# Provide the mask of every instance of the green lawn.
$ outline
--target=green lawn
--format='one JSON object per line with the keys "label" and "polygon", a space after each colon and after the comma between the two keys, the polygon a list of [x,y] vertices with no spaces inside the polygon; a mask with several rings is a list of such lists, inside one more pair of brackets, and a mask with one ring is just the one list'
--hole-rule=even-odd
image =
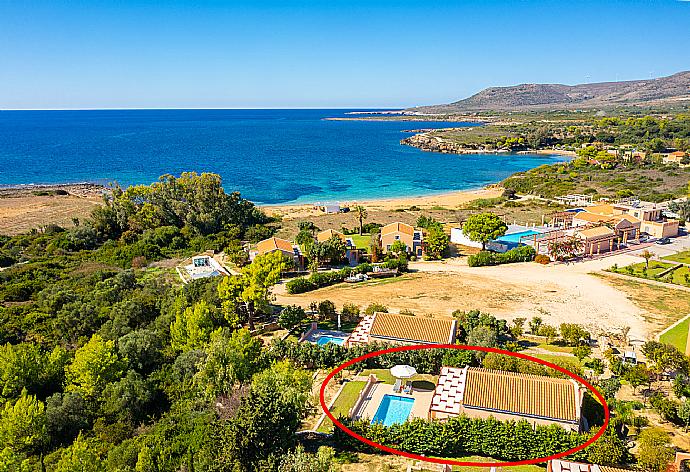
{"label": "green lawn", "polygon": [[[337,418],[341,416],[347,416],[350,410],[354,404],[361,390],[365,386],[366,382],[362,381],[351,381],[346,383],[339,395],[336,399],[330,412]],[[331,432],[333,425],[332,421],[328,418],[326,418],[317,430],[326,433]]]}
{"label": "green lawn", "polygon": [[690,318],[686,318],[685,320],[677,325],[672,329],[660,336],[660,341],[664,343],[670,344],[678,348],[681,352],[685,351],[690,323]]}
{"label": "green lawn", "polygon": [[351,238],[353,242],[358,249],[369,249],[370,242],[371,238],[371,234],[366,234],[358,235],[360,234],[346,235],[346,238]]}
{"label": "green lawn", "polygon": [[[359,375],[363,376],[367,376],[371,374],[375,374],[379,381],[388,384],[395,384],[396,378],[392,376],[389,369],[367,369],[362,371]],[[428,374],[418,374],[413,378],[413,382],[431,382],[435,385],[437,381],[437,376],[432,375]]]}
{"label": "green lawn", "polygon": [[576,357],[572,356],[568,356],[553,354],[530,354],[531,356],[559,365],[563,366],[567,368],[567,364],[571,365],[577,370],[582,369],[583,365]]}
{"label": "green lawn", "polygon": [[572,347],[553,344],[542,343],[537,345],[537,347],[550,351],[555,352],[572,353],[573,349]]}
{"label": "green lawn", "polygon": [[671,255],[664,257],[663,258],[663,259],[671,261],[683,263],[690,264],[690,251],[684,251],[676,254]]}
{"label": "green lawn", "polygon": [[658,277],[660,273],[676,265],[675,263],[665,262],[651,261],[645,274],[645,263],[640,263],[627,266],[608,269],[612,272],[653,280],[690,287],[690,267],[685,266],[681,267],[662,277]]}

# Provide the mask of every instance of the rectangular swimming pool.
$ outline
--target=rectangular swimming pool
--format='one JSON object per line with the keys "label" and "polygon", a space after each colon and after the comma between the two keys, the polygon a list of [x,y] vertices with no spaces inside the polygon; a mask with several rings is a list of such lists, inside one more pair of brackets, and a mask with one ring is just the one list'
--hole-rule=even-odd
{"label": "rectangular swimming pool", "polygon": [[541,234],[540,232],[532,230],[525,230],[527,231],[518,232],[504,235],[497,239],[497,241],[502,242],[512,243],[516,244],[520,242],[521,237],[526,236],[531,236],[537,234]]}
{"label": "rectangular swimming pool", "polygon": [[327,335],[323,335],[318,338],[316,342],[319,346],[323,346],[329,343],[331,343],[339,345],[343,345],[345,341],[345,338],[343,338]]}
{"label": "rectangular swimming pool", "polygon": [[374,417],[371,422],[372,424],[377,423],[381,423],[385,426],[389,426],[395,424],[402,424],[409,418],[414,402],[414,398],[385,394],[383,397]]}

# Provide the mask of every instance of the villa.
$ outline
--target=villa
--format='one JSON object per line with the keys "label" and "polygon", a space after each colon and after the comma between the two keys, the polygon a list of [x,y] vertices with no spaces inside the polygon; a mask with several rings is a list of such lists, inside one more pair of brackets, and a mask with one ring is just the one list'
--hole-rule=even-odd
{"label": "villa", "polygon": [[285,256],[294,260],[296,267],[300,269],[304,267],[304,258],[298,246],[294,245],[290,242],[280,238],[272,237],[258,242],[255,251],[250,252],[250,259],[254,259],[258,255],[263,255],[272,253],[277,251],[282,252]]}
{"label": "villa", "polygon": [[431,318],[416,316],[387,313],[376,313],[364,317],[345,342],[346,347],[372,343],[419,344],[453,344],[456,338],[457,326],[457,320],[446,318]]}
{"label": "villa", "polygon": [[214,258],[212,254],[201,254],[192,257],[190,264],[175,268],[183,283],[189,283],[190,281],[204,278],[229,275],[228,271]]}
{"label": "villa", "polygon": [[446,419],[461,415],[473,418],[484,418],[492,417],[500,421],[516,420],[525,420],[534,425],[550,425],[555,424],[569,430],[578,432],[586,428],[582,423],[581,408],[584,391],[575,380],[523,374],[468,367],[463,368],[443,367],[429,408],[429,419]]}
{"label": "villa", "polygon": [[328,229],[318,233],[316,237],[318,242],[326,242],[334,236],[336,236],[344,242],[346,248],[345,255],[349,265],[357,265],[362,257],[362,251],[356,248],[354,241],[350,238],[348,238],[341,232],[332,229]]}
{"label": "villa", "polygon": [[390,252],[395,241],[399,241],[405,244],[408,254],[414,255],[420,258],[423,254],[423,236],[421,231],[415,230],[412,226],[399,222],[395,222],[382,227],[380,233],[381,246],[385,254]]}

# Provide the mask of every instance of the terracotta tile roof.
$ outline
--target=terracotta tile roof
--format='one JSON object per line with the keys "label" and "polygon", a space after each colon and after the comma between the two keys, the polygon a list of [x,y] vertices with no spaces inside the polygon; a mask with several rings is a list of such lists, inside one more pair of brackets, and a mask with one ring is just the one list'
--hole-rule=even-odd
{"label": "terracotta tile roof", "polygon": [[602,204],[586,207],[586,212],[596,214],[607,216],[613,216],[614,212],[614,208],[613,205],[607,204]]}
{"label": "terracotta tile roof", "polygon": [[572,218],[574,219],[587,222],[595,223],[600,222],[606,222],[612,217],[603,215],[586,212],[579,212]]}
{"label": "terracotta tile roof", "polygon": [[398,222],[394,222],[396,223],[391,223],[381,228],[381,234],[383,235],[396,232],[412,235],[414,234],[414,228],[411,226],[404,223]]}
{"label": "terracotta tile roof", "polygon": [[590,239],[595,239],[604,238],[615,237],[615,234],[612,230],[605,226],[600,226],[598,227],[589,228],[584,230],[578,231],[577,235],[589,240]]}
{"label": "terracotta tile roof", "polygon": [[265,254],[276,250],[280,250],[286,252],[293,253],[294,249],[292,243],[286,240],[274,237],[261,241],[257,245],[257,250],[259,254]]}
{"label": "terracotta tile roof", "polygon": [[573,422],[579,421],[578,414],[578,405],[579,397],[576,393],[576,386],[572,380],[483,369],[479,368],[467,368],[464,392],[462,396],[462,403],[465,408],[474,408],[499,412],[510,413],[526,416]]}
{"label": "terracotta tile roof", "polygon": [[317,241],[322,242],[329,240],[332,236],[337,235],[341,240],[346,241],[346,239],[344,234],[338,231],[332,229],[329,229],[322,231],[317,234]]}
{"label": "terracotta tile roof", "polygon": [[348,343],[367,343],[371,341],[394,341],[425,344],[445,344],[454,342],[455,338],[456,321],[448,318],[429,318],[387,313],[377,313],[371,316],[365,316],[348,339]]}
{"label": "terracotta tile roof", "polygon": [[676,151],[669,154],[671,156],[679,157],[683,157],[687,154],[685,152],[681,151]]}

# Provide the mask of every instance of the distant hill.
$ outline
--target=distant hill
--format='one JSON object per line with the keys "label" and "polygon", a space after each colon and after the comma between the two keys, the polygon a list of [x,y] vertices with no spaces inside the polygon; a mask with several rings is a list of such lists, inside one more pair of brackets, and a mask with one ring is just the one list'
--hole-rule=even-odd
{"label": "distant hill", "polygon": [[429,113],[459,113],[479,111],[511,111],[612,108],[638,106],[637,107],[690,104],[690,71],[684,71],[671,76],[647,80],[595,83],[570,86],[559,84],[524,84],[513,86],[488,88],[466,99],[444,105],[415,107],[408,110],[412,112]]}

